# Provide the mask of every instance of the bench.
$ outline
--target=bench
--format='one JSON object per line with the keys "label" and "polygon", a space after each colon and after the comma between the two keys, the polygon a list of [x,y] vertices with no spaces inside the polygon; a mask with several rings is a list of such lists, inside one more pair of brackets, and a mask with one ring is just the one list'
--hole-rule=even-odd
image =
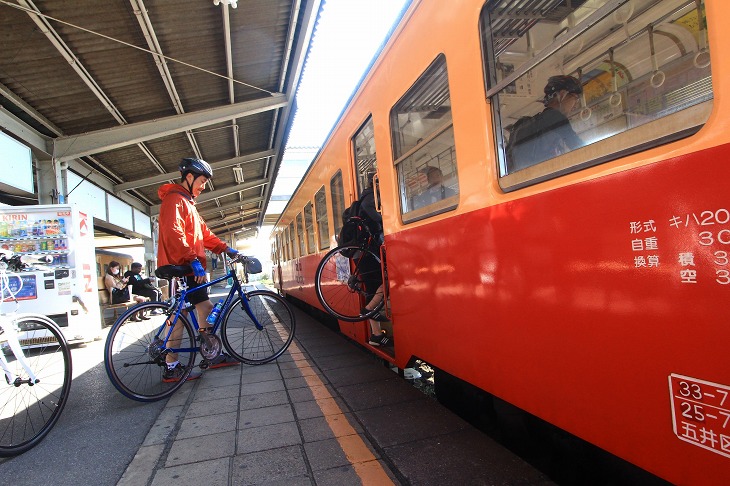
{"label": "bench", "polygon": [[106,326],[106,321],[104,315],[105,310],[112,310],[114,319],[112,323],[118,319],[121,310],[122,313],[138,303],[133,300],[127,302],[112,304],[111,305],[108,290],[98,290],[101,320],[102,327]]}

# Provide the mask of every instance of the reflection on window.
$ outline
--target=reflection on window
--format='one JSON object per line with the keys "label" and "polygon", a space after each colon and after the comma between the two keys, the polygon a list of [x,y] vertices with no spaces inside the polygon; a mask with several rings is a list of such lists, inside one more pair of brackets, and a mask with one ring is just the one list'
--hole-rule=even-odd
{"label": "reflection on window", "polygon": [[313,211],[312,204],[313,203],[309,202],[305,205],[304,212],[305,227],[307,239],[306,244],[308,254],[313,253],[315,248],[315,240],[313,220]]}
{"label": "reflection on window", "polygon": [[302,256],[306,255],[305,247],[305,243],[303,229],[302,213],[299,213],[296,218],[297,230],[297,237],[299,252],[299,256]]}
{"label": "reflection on window", "polygon": [[357,174],[358,194],[362,194],[362,191],[372,183],[372,180],[368,181],[377,170],[377,161],[372,117],[370,116],[353,138],[353,145],[355,157],[355,173]]}
{"label": "reflection on window", "polygon": [[403,221],[408,222],[455,208],[458,203],[459,187],[447,71],[445,57],[440,55],[391,111],[391,130],[393,134],[393,147],[398,177]]}
{"label": "reflection on window", "polygon": [[296,252],[295,239],[295,235],[294,222],[291,222],[288,227],[289,233],[289,256],[291,260],[297,257]]}
{"label": "reflection on window", "polygon": [[330,185],[331,198],[333,202],[334,232],[334,234],[338,235],[343,225],[342,218],[342,214],[345,208],[343,179],[341,171],[339,171],[331,178]]}
{"label": "reflection on window", "polygon": [[[616,8],[617,2],[595,0],[581,1],[549,0],[547,11],[523,11],[521,20],[510,23],[503,14],[518,5],[519,0],[498,0],[486,3],[481,20],[487,76],[503,187],[520,187],[531,180],[542,180],[687,136],[699,129],[709,116],[713,96],[705,17],[704,2],[692,0],[631,0]],[[557,94],[562,103],[548,106],[550,79],[557,75],[570,75],[579,81],[582,91],[574,102],[569,90]],[[557,112],[563,112],[569,123],[559,125],[576,133],[580,144],[567,143],[556,127]],[[528,136],[533,142],[522,142]]]}
{"label": "reflection on window", "polygon": [[319,249],[329,248],[329,236],[327,212],[325,189],[324,186],[315,194],[315,209],[319,240]]}

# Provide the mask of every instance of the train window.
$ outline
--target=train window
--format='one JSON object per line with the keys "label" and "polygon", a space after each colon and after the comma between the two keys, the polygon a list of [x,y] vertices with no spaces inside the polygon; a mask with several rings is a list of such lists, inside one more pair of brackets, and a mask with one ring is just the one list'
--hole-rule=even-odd
{"label": "train window", "polygon": [[289,256],[291,260],[297,257],[296,251],[295,240],[295,235],[294,222],[291,222],[288,227],[289,231]]}
{"label": "train window", "polygon": [[308,202],[304,208],[304,217],[306,236],[306,242],[307,254],[313,253],[315,249],[315,239],[313,219],[313,210],[312,203]]}
{"label": "train window", "polygon": [[405,223],[457,208],[459,187],[446,61],[441,54],[391,110],[391,126],[393,150],[398,177],[402,218]]}
{"label": "train window", "polygon": [[676,140],[694,134],[710,117],[713,95],[703,0],[550,0],[540,3],[540,10],[521,9],[522,0],[491,0],[482,9],[481,22],[487,95],[492,109],[501,188],[511,190]]}
{"label": "train window", "polygon": [[303,229],[302,213],[299,213],[296,218],[297,236],[298,248],[299,252],[299,256],[303,256],[306,255],[305,246],[305,237]]}
{"label": "train window", "polygon": [[332,178],[330,182],[330,186],[331,198],[333,202],[334,232],[335,235],[339,234],[343,224],[342,219],[342,214],[345,208],[344,191],[342,172],[338,171]]}
{"label": "train window", "polygon": [[326,200],[325,189],[323,185],[315,195],[315,209],[319,241],[319,249],[329,248],[329,235]]}
{"label": "train window", "polygon": [[368,175],[377,170],[377,161],[372,117],[368,117],[367,121],[363,125],[354,136],[352,141],[355,161],[355,172],[357,175],[358,194],[362,194],[363,190],[371,184],[368,180]]}
{"label": "train window", "polygon": [[284,230],[282,234],[282,246],[283,258],[284,262],[289,260],[288,239],[288,228],[284,228]]}

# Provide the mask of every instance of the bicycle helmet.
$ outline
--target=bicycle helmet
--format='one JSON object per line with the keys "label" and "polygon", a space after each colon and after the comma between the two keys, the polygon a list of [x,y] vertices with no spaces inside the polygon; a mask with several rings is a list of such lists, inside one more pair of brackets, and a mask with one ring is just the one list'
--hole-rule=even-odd
{"label": "bicycle helmet", "polygon": [[213,174],[211,166],[208,163],[201,159],[193,158],[183,158],[179,165],[179,169],[183,179],[185,178],[188,173],[192,173],[196,178],[199,176],[205,176],[208,180],[212,179]]}
{"label": "bicycle helmet", "polygon": [[574,94],[580,95],[583,91],[581,84],[575,77],[567,75],[558,75],[550,77],[544,89],[545,96],[544,101],[545,102],[549,101],[555,94],[562,90],[564,90]]}

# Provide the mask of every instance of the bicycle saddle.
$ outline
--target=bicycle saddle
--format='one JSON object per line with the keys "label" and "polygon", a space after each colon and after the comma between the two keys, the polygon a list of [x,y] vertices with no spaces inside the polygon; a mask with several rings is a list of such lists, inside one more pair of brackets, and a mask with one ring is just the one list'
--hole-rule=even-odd
{"label": "bicycle saddle", "polygon": [[183,277],[187,275],[191,275],[193,271],[191,265],[165,265],[160,267],[155,270],[155,275],[159,278],[169,280],[173,277]]}

